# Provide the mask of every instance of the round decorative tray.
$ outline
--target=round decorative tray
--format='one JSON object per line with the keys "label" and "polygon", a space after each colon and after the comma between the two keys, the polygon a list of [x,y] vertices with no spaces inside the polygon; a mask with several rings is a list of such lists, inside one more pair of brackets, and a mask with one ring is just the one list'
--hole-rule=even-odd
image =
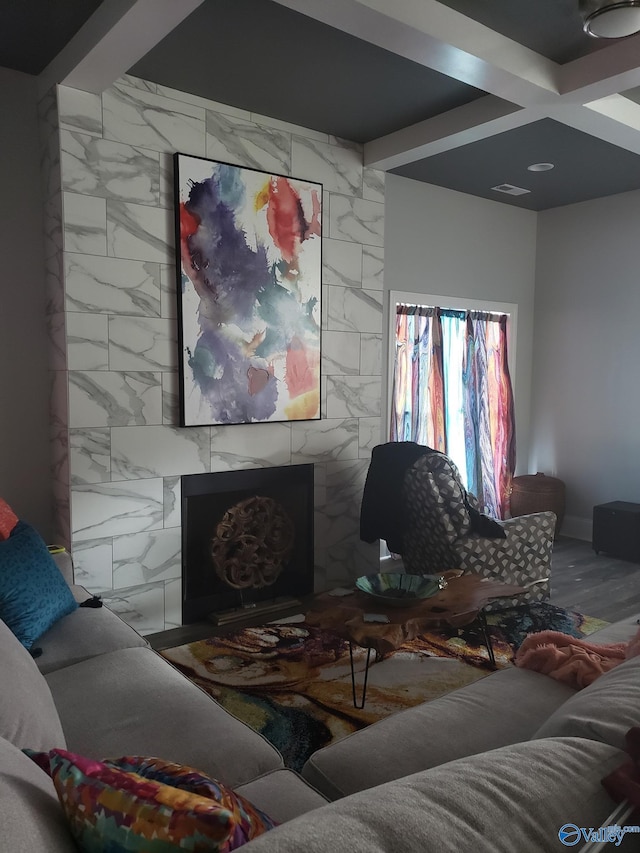
{"label": "round decorative tray", "polygon": [[447,582],[443,577],[434,575],[416,575],[400,573],[383,573],[363,576],[356,579],[355,584],[358,589],[380,603],[390,606],[405,607],[434,595],[447,586]]}

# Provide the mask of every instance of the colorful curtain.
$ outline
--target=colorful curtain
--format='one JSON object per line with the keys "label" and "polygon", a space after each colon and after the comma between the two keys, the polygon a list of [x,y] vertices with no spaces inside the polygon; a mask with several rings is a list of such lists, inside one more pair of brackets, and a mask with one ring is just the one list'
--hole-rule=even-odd
{"label": "colorful curtain", "polygon": [[475,494],[487,514],[503,519],[508,506],[508,497],[515,466],[515,427],[513,397],[507,357],[507,315],[484,312],[450,310],[433,307],[398,305],[397,310],[391,436],[391,441],[414,441],[446,453],[457,464],[469,492]]}

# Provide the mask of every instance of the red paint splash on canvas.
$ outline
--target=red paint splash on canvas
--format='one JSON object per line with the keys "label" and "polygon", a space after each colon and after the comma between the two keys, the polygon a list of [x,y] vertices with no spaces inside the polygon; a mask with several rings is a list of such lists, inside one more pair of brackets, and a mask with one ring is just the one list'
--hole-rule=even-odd
{"label": "red paint splash on canvas", "polygon": [[311,222],[307,222],[300,197],[284,176],[271,179],[268,194],[267,221],[271,237],[281,253],[284,260],[290,264],[296,262],[300,243],[314,234],[320,236],[320,222],[319,218],[320,202],[317,193],[313,193],[313,209]]}

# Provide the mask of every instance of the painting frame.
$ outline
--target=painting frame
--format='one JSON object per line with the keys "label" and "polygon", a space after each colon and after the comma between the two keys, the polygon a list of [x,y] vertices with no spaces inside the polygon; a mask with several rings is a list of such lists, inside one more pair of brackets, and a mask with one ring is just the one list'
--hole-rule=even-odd
{"label": "painting frame", "polygon": [[178,343],[179,413],[181,427],[319,420],[321,416],[322,216],[323,188],[322,183],[178,152],[174,154],[174,207]]}

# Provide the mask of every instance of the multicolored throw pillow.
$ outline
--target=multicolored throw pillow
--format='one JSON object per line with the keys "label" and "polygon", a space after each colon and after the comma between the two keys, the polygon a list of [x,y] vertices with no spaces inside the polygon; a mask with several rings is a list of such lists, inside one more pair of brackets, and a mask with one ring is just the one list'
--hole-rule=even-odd
{"label": "multicolored throw pillow", "polygon": [[97,762],[60,749],[42,752],[25,749],[26,753],[51,777],[75,839],[84,853],[169,853],[179,851],[228,853],[277,825],[267,815],[220,782],[210,779],[192,768],[158,759],[135,756]]}
{"label": "multicolored throw pillow", "polygon": [[19,520],[18,518],[9,505],[0,497],[0,540],[4,540],[8,539],[12,531],[15,527]]}
{"label": "multicolored throw pillow", "polygon": [[59,620],[74,611],[78,606],[69,587],[39,533],[29,524],[19,520],[8,539],[0,542],[0,617],[24,646],[29,650],[36,640]]}

